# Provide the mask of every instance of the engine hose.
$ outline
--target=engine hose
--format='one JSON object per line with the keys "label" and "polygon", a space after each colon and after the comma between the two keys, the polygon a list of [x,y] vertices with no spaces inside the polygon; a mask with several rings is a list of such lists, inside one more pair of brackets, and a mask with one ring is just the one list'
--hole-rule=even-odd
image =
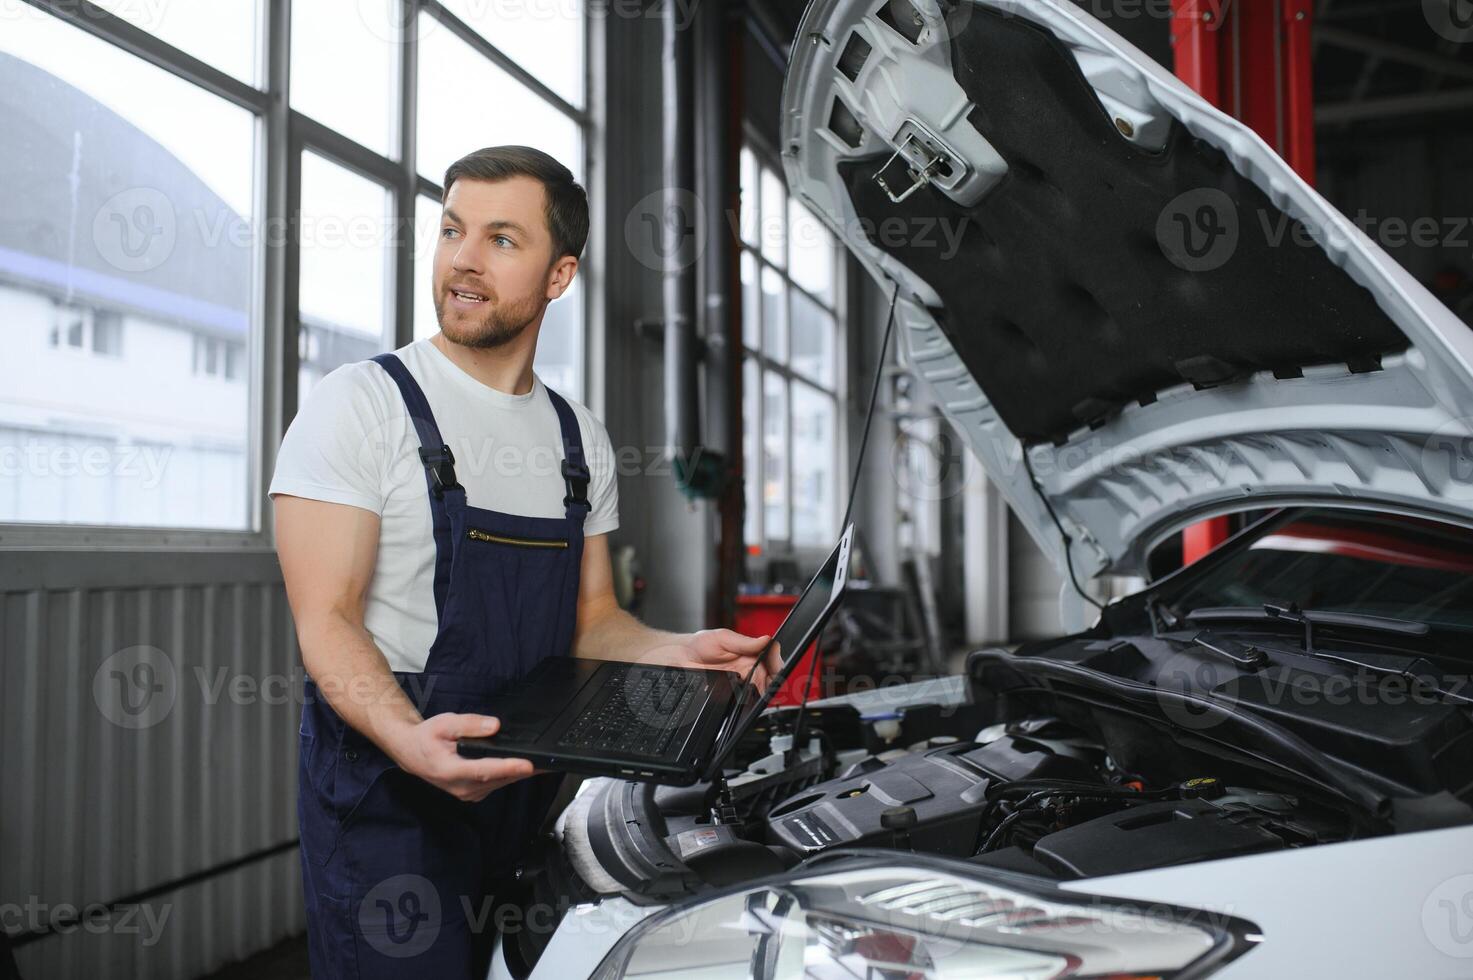
{"label": "engine hose", "polygon": [[1031,793],[1042,790],[1063,793],[1071,793],[1110,798],[1124,798],[1142,800],[1171,798],[1180,792],[1177,787],[1151,791],[1134,789],[1076,780],[1027,779],[1013,781],[989,788],[986,792],[987,800],[992,801],[1011,795],[1016,792]]}
{"label": "engine hose", "polygon": [[[1061,792],[1059,787],[1067,785],[1062,782],[1056,783],[1045,780],[1020,780],[1007,786],[1025,788],[1028,783],[1047,783],[1046,787],[1031,789],[992,830],[985,840],[981,840],[981,833],[994,807],[1009,805],[1002,799],[992,800],[982,813],[977,842],[974,846],[973,854],[988,853],[1004,832],[1027,813],[1045,812],[1056,807],[1035,805],[1039,801],[1058,796],[1066,797],[1070,803],[1091,802],[1113,802],[1142,803],[1172,795],[1173,791],[1168,790],[1154,791],[1149,793],[1108,786],[1098,786],[1081,782],[1071,784]],[[1076,790],[1073,786],[1083,787]]]}

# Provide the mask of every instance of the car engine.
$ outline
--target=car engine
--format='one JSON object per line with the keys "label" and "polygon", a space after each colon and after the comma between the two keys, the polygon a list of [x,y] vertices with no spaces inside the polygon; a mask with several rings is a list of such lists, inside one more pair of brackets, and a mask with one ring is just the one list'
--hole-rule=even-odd
{"label": "car engine", "polygon": [[[1092,663],[1115,682],[1181,658],[1188,645],[1137,638],[1126,652],[1121,641],[1076,638],[1031,650],[973,653],[966,675],[889,692],[891,696],[773,710],[740,743],[724,780],[685,787],[658,786],[612,779],[589,779],[561,815],[543,861],[526,876],[531,899],[564,908],[616,894],[637,905],[661,905],[783,871],[807,859],[843,849],[890,849],[940,855],[1058,882],[1314,845],[1469,819],[1468,803],[1442,786],[1400,787],[1397,808],[1346,806],[1312,770],[1297,777],[1294,765],[1228,747],[1225,739],[1251,744],[1226,722],[1218,745],[1168,711],[1125,710],[1098,695],[1045,680],[1048,671]],[[1447,722],[1472,731],[1465,707],[1450,706]],[[1402,756],[1437,755],[1431,735],[1422,747],[1401,745]],[[538,948],[521,950],[524,962],[536,962]],[[537,936],[524,932],[520,942],[537,946]],[[1389,776],[1367,784],[1387,788]]]}

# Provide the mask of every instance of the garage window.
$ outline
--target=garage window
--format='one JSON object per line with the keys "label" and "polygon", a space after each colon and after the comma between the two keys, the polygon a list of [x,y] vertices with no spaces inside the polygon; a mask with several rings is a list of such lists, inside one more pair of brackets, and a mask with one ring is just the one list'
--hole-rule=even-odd
{"label": "garage window", "polygon": [[741,211],[744,366],[744,448],[746,483],[745,541],[753,554],[782,553],[829,548],[837,532],[842,462],[839,416],[841,389],[841,329],[838,246],[830,231],[800,202],[788,196],[777,157],[752,141],[741,154]]}
{"label": "garage window", "polygon": [[[8,141],[0,162],[0,313],[16,341],[0,363],[0,531],[7,542],[112,545],[259,545],[268,541],[264,490],[282,427],[327,372],[437,330],[430,292],[430,259],[445,167],[455,158],[489,143],[527,143],[549,151],[585,180],[592,122],[588,109],[585,0],[538,12],[458,0],[306,0],[288,5],[249,0],[172,3],[34,1],[8,4],[0,19],[0,123]],[[547,384],[583,400],[587,291],[576,286],[547,309],[536,367]],[[495,93],[494,99],[466,100],[465,91]],[[285,79],[286,101],[271,91]],[[297,370],[278,378],[281,360]]]}
{"label": "garage window", "polygon": [[[237,358],[257,341],[260,329],[258,261],[259,121],[251,109],[123,49],[88,29],[140,16],[138,4],[103,3],[124,13],[80,12],[77,5],[9,5],[0,16],[0,127],[6,135],[0,166],[0,320],[9,330],[0,368],[0,522],[9,524],[92,525],[250,531],[255,520],[251,474],[260,428],[252,412],[247,366]],[[171,4],[147,25],[174,44],[226,66],[221,87],[245,92],[256,81],[258,5],[239,0],[210,5],[210,17],[189,13],[194,4]]]}

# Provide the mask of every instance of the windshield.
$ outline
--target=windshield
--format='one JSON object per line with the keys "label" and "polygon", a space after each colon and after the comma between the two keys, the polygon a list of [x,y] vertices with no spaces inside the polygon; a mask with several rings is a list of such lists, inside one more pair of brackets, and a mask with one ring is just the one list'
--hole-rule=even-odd
{"label": "windshield", "polygon": [[1473,631],[1473,530],[1428,520],[1384,514],[1300,508],[1268,519],[1252,543],[1205,573],[1177,593],[1163,596],[1179,615],[1204,607],[1295,603],[1306,609],[1358,613],[1427,623],[1434,628]]}

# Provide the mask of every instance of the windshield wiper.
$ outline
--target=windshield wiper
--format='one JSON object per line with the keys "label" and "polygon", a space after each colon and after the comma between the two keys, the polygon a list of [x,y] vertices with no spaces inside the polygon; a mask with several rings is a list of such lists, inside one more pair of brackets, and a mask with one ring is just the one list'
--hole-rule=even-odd
{"label": "windshield wiper", "polygon": [[[1297,605],[1281,606],[1266,603],[1264,606],[1206,607],[1189,612],[1185,617],[1188,621],[1207,620],[1230,621],[1279,621],[1300,624],[1304,630],[1303,652],[1316,658],[1340,663],[1382,675],[1399,676],[1424,685],[1432,692],[1447,700],[1473,705],[1473,697],[1448,688],[1437,679],[1434,666],[1422,656],[1318,651],[1313,644],[1314,625],[1345,627],[1409,637],[1426,637],[1431,631],[1427,623],[1364,614],[1300,609]],[[1199,645],[1210,646],[1197,638]]]}
{"label": "windshield wiper", "polygon": [[1225,660],[1239,670],[1251,673],[1268,665],[1268,654],[1253,645],[1246,644],[1207,629],[1190,630],[1158,634],[1162,639],[1197,645],[1220,659]]}
{"label": "windshield wiper", "polygon": [[1431,631],[1427,623],[1358,613],[1316,610],[1304,610],[1294,603],[1284,606],[1267,603],[1260,606],[1203,607],[1187,612],[1185,619],[1190,622],[1206,620],[1227,621],[1284,621],[1299,624],[1303,629],[1303,647],[1306,653],[1315,653],[1313,638],[1315,625],[1357,629],[1409,637],[1426,637]]}
{"label": "windshield wiper", "polygon": [[1166,630],[1175,629],[1180,623],[1180,617],[1170,605],[1158,596],[1150,596],[1145,601],[1144,608],[1151,622],[1153,636],[1158,636]]}

